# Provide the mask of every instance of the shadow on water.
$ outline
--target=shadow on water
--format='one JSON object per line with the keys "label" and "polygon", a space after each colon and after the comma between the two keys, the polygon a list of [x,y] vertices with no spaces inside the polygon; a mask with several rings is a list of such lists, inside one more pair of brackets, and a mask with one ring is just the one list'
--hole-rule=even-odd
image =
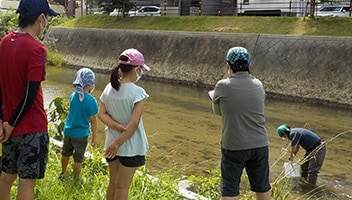
{"label": "shadow on water", "polygon": [[[185,170],[186,175],[194,174],[203,175],[210,169],[219,168],[220,156],[221,118],[211,113],[211,106],[206,89],[182,86],[143,80],[137,83],[144,88],[151,97],[146,101],[143,119],[150,145],[150,149],[147,155],[147,167],[151,173],[156,173],[161,170],[167,170],[172,168]],[[283,165],[289,156],[281,156],[281,149],[288,145],[276,135],[276,128],[279,124],[286,123],[296,127],[306,127],[314,131],[326,140],[342,132],[352,129],[352,111],[328,107],[307,105],[308,104],[279,101],[272,99],[267,99],[265,108],[266,122],[270,143],[270,162],[275,163],[271,168],[271,180],[276,179],[283,170]],[[348,133],[336,138],[327,145],[327,154],[317,183],[323,186],[310,196],[303,196],[310,191],[302,181],[293,179],[292,197],[297,195],[297,199],[338,199],[347,200],[352,199],[352,152],[350,148],[352,144],[352,134]],[[55,96],[69,96],[72,91],[72,80],[76,70],[65,68],[47,67],[47,79],[43,84],[45,103],[46,107]],[[96,88],[93,94],[97,99],[106,85],[109,81],[109,74],[96,74]],[[103,144],[104,136],[102,124],[98,124],[99,142]],[[300,150],[296,159],[303,157],[304,152]]]}

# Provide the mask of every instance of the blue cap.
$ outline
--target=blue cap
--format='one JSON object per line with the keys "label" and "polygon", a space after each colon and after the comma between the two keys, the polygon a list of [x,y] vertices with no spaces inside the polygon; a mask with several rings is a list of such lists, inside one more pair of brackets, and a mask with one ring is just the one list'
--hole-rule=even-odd
{"label": "blue cap", "polygon": [[41,13],[48,14],[51,16],[57,16],[58,14],[56,11],[51,8],[50,7],[48,0],[20,0],[19,5],[16,11],[18,13],[27,15],[32,16],[39,16]]}
{"label": "blue cap", "polygon": [[234,47],[228,50],[226,57],[226,61],[230,64],[234,64],[238,61],[241,60],[246,61],[249,65],[250,61],[250,55],[247,49],[243,48],[244,47],[240,47],[236,46],[238,47]]}

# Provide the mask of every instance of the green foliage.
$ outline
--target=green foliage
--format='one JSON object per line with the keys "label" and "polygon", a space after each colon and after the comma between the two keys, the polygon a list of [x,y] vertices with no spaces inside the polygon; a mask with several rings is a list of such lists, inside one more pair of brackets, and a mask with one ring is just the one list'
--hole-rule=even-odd
{"label": "green foliage", "polygon": [[60,140],[62,140],[63,136],[63,131],[65,123],[66,118],[68,114],[69,108],[69,104],[68,100],[67,100],[62,97],[56,97],[50,102],[49,107],[49,109],[47,113],[49,118],[49,133],[54,134],[54,138]]}
{"label": "green foliage", "polygon": [[129,195],[131,200],[137,200],[168,199],[181,200],[185,199],[178,194],[177,184],[175,183],[175,179],[171,179],[172,174],[166,173],[161,173],[156,176],[158,177],[153,177],[147,174],[147,172],[144,168],[137,176],[136,174],[132,183]]}
{"label": "green foliage", "polygon": [[271,194],[271,198],[277,200],[285,200],[289,199],[289,195],[292,188],[292,183],[290,179],[286,178],[285,178],[280,181],[272,185]]}
{"label": "green foliage", "polygon": [[46,30],[44,32],[44,37],[43,35],[41,39],[40,37],[40,40],[43,40],[45,36],[46,32],[47,33],[51,26],[55,26],[59,24],[63,23],[69,19],[65,16],[63,15],[59,15],[57,16],[53,16],[49,18],[48,25],[46,28]]}
{"label": "green foliage", "polygon": [[48,65],[57,66],[61,67],[64,66],[65,62],[62,56],[54,50],[53,49],[49,47],[50,48],[47,48],[48,53],[47,62]]}
{"label": "green foliage", "polygon": [[51,17],[50,18],[49,23],[49,27],[51,26],[55,26],[65,22],[69,20],[69,18],[65,15],[57,15],[59,16]]}
{"label": "green foliage", "polygon": [[220,197],[220,170],[212,169],[214,170],[208,170],[207,172],[207,176],[198,176],[192,175],[188,177],[188,180],[192,181],[196,189],[196,193],[211,199],[219,199]]}
{"label": "green foliage", "polygon": [[52,2],[56,3],[65,7],[66,8],[65,6],[67,6],[67,1],[69,0],[53,0]]}
{"label": "green foliage", "polygon": [[16,29],[17,28],[18,16],[15,12],[14,10],[8,10],[8,11],[0,13],[0,36],[1,38],[8,33]]}
{"label": "green foliage", "polygon": [[[65,62],[61,55],[58,53],[57,52],[55,44],[56,41],[52,38],[46,38],[45,43],[47,47],[48,53],[47,64],[55,66],[63,66]],[[56,17],[51,17],[49,21],[49,27],[58,25],[68,21],[68,18],[65,16],[54,16]],[[47,28],[46,33],[48,30]]]}
{"label": "green foliage", "polygon": [[[37,181],[36,191],[36,195],[35,199],[52,199],[61,200],[72,199],[83,200],[100,199],[104,199],[108,182],[108,176],[106,164],[101,162],[101,156],[99,152],[102,149],[95,149],[89,146],[88,150],[94,154],[92,158],[87,158],[84,163],[81,173],[80,179],[78,181],[73,179],[72,168],[68,168],[68,171],[66,175],[63,180],[59,180],[58,176],[61,171],[61,167],[60,162],[61,156],[60,149],[54,145],[50,145],[47,168],[46,174],[44,179]],[[72,162],[72,158],[70,161]]]}

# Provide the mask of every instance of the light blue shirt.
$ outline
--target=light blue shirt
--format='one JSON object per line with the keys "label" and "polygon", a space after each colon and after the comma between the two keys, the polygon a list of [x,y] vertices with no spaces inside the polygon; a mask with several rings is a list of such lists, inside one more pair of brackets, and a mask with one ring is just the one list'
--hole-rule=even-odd
{"label": "light blue shirt", "polygon": [[81,138],[85,137],[89,135],[91,131],[90,128],[90,117],[96,115],[98,111],[97,101],[96,101],[95,97],[94,97],[88,93],[84,93],[84,99],[82,102],[79,100],[79,96],[77,92],[73,92],[70,97],[70,102],[69,113],[65,123],[64,131],[64,135],[70,137],[77,138]]}
{"label": "light blue shirt", "polygon": [[[132,113],[133,108],[136,103],[146,99],[150,96],[140,87],[133,83],[122,83],[118,91],[113,88],[110,83],[105,87],[105,88],[100,98],[101,102],[105,104],[105,107],[110,116],[116,121],[122,124],[127,125],[130,121]],[[148,143],[142,119],[141,118],[138,126],[133,135],[128,139],[120,146],[116,155],[121,156],[128,156],[145,155],[147,151],[148,147]],[[105,148],[113,142],[113,141],[122,133],[112,128],[106,127],[105,132],[106,136],[105,141]]]}

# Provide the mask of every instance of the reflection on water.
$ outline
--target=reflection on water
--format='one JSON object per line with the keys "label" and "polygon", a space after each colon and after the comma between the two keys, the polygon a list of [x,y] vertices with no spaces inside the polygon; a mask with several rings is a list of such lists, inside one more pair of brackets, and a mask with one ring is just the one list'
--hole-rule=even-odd
{"label": "reflection on water", "polygon": [[[150,145],[147,166],[151,173],[172,168],[184,168],[186,174],[202,174],[207,170],[219,167],[220,153],[221,118],[215,115],[211,111],[210,101],[207,96],[207,90],[198,88],[186,87],[156,82],[149,82],[140,81],[138,84],[144,87],[150,96],[146,103],[143,118]],[[282,147],[286,147],[286,143],[279,138],[275,131],[277,125],[285,123],[298,127],[305,127],[310,128],[326,140],[339,133],[352,129],[352,111],[303,104],[299,103],[286,102],[269,99],[266,102],[265,112],[270,142],[271,179],[275,180],[283,170],[283,165],[290,155],[280,156]],[[352,142],[352,133],[348,133],[335,139],[328,144],[326,158],[318,181],[323,187],[317,191],[316,198],[323,199],[352,199],[352,165],[352,153],[350,149]],[[47,67],[47,79],[43,84],[46,107],[54,96],[69,96],[72,91],[72,80],[76,70],[63,68]],[[109,78],[108,74],[96,74],[96,88],[93,95],[98,99]],[[299,180],[294,182],[293,191],[301,195],[307,192]],[[99,125],[100,142],[104,140],[103,125]],[[297,161],[305,153],[301,150],[298,154]]]}

